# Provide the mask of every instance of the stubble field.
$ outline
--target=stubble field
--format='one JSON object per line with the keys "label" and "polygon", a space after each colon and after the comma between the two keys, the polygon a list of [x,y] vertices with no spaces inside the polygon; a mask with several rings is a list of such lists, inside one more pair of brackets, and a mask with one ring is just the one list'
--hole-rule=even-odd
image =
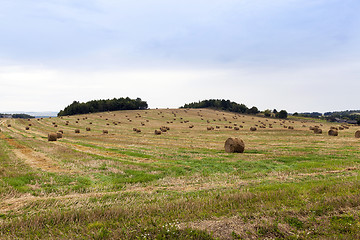
{"label": "stubble field", "polygon": [[[198,239],[360,239],[360,183],[359,179],[360,139],[353,136],[358,127],[352,126],[348,129],[339,130],[339,136],[329,136],[327,132],[331,126],[339,128],[339,124],[294,118],[283,120],[204,109],[154,109],[150,110],[110,112],[55,118],[23,120],[6,119],[0,120],[0,239]],[[224,142],[230,137],[241,138],[245,143],[245,153],[225,153]],[[48,141],[47,134],[63,130],[63,138],[53,142]],[[323,130],[323,134],[316,134],[308,128],[317,125]],[[168,127],[168,131],[156,136],[153,132],[163,126]],[[257,131],[249,131],[257,124]],[[109,130],[107,135],[102,130]],[[137,133],[134,128],[142,130]]]}

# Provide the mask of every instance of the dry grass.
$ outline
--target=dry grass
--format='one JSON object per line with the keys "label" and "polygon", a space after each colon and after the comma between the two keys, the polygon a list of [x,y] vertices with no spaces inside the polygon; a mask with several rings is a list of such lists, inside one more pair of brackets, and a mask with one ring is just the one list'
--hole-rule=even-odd
{"label": "dry grass", "polygon": [[[160,223],[179,221],[171,231],[181,234],[188,228],[213,232],[213,236],[225,239],[233,239],[239,236],[246,239],[257,238],[289,238],[297,235],[301,238],[306,238],[307,230],[313,238],[319,237],[311,229],[311,208],[320,211],[319,201],[341,207],[344,213],[340,214],[333,209],[326,210],[315,219],[324,218],[322,238],[327,238],[326,231],[333,233],[336,228],[332,219],[355,211],[358,207],[358,198],[351,189],[355,191],[360,162],[359,139],[354,137],[355,127],[338,131],[337,137],[313,133],[308,127],[322,124],[321,128],[341,127],[332,123],[306,121],[294,118],[287,121],[204,109],[160,109],[162,110],[126,111],[47,119],[31,120],[32,128],[26,131],[29,121],[9,119],[1,122],[0,145],[2,152],[0,170],[2,177],[0,210],[3,215],[1,237],[23,238],[27,232],[34,238],[45,238],[61,234],[55,228],[45,231],[43,227],[61,217],[69,220],[58,228],[68,233],[59,238],[77,239],[80,235],[95,238],[100,236],[130,238],[140,237],[148,231],[155,236],[149,229],[155,223],[157,234],[162,234]],[[241,154],[225,153],[224,143],[229,137],[242,139],[246,144],[245,152]],[[47,142],[47,133],[54,130],[54,124],[63,131],[63,137],[55,142]],[[132,234],[116,230],[122,223]],[[170,129],[158,136],[153,133],[160,128]],[[95,228],[86,226],[97,222],[103,227]],[[72,221],[73,214],[79,214],[81,220]],[[352,230],[346,236],[357,236],[358,231]],[[301,229],[293,226],[301,222],[305,224]],[[39,236],[31,229],[36,229],[44,235]],[[124,212],[130,216],[125,217],[116,211]],[[28,214],[39,216],[27,219]],[[256,132],[249,129],[257,125]],[[109,134],[102,134],[105,127]],[[91,123],[91,132],[86,130]],[[344,179],[353,184],[348,186]],[[142,132],[134,132],[134,127]],[[75,129],[79,129],[81,133],[75,133]],[[261,209],[257,214],[255,208]],[[135,221],[140,222],[137,228]]]}

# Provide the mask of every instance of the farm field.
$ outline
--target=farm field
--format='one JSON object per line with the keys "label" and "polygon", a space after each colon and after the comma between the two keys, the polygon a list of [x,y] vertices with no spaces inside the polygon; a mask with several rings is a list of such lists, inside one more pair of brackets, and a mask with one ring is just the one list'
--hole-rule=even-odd
{"label": "farm field", "polygon": [[[2,119],[0,127],[0,239],[360,239],[360,183],[359,179],[360,157],[360,138],[355,138],[354,134],[360,127],[354,126],[340,130],[338,136],[328,136],[329,127],[340,127],[340,124],[294,118],[283,120],[231,113],[207,109],[153,109],[149,110],[108,112],[56,118],[32,119]],[[245,153],[226,153],[223,145],[230,136],[242,139],[245,144]],[[63,131],[63,137],[55,141],[48,141],[48,133]],[[323,130],[322,134],[316,134],[308,128],[317,125]],[[155,129],[159,130],[162,126],[170,128],[159,135],[154,134]],[[256,126],[257,131],[249,131]],[[81,133],[74,133],[77,128]]]}

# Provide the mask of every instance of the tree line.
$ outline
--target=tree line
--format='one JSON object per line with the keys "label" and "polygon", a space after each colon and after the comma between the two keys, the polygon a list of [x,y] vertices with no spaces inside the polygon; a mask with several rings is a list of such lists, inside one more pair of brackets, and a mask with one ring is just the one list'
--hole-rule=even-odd
{"label": "tree line", "polygon": [[211,99],[209,100],[205,100],[197,102],[186,104],[182,107],[180,108],[213,108],[213,109],[229,111],[239,113],[257,114],[259,111],[257,107],[248,108],[245,104],[240,104],[229,100]]}
{"label": "tree line", "polygon": [[95,100],[84,102],[75,101],[71,104],[66,107],[58,113],[58,116],[74,115],[81,114],[110,111],[127,110],[136,110],[147,109],[148,105],[146,101],[143,101],[139,98],[135,99],[131,99],[128,97],[124,98],[118,98],[103,100]]}
{"label": "tree line", "polygon": [[0,118],[21,118],[23,119],[34,118],[36,117],[26,114],[4,114],[0,113]]}
{"label": "tree line", "polygon": [[[248,114],[255,114],[253,115],[260,113],[260,112],[257,107],[253,106],[254,107],[249,108],[244,104],[240,104],[229,100],[219,99],[208,99],[210,100],[205,100],[197,102],[193,102],[185,105],[180,108],[212,108],[212,109],[228,111],[237,113]],[[275,108],[272,115],[271,110],[265,110],[263,114],[267,117],[275,116],[277,118],[281,118],[286,119],[288,115],[287,111],[286,110],[282,110],[278,112],[277,112]]]}

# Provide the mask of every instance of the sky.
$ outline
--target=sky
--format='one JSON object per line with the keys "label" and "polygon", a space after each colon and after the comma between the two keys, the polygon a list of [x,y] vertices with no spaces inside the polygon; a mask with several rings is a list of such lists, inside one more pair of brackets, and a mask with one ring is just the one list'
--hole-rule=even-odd
{"label": "sky", "polygon": [[0,0],[0,112],[17,111],[60,111],[75,100],[83,102],[96,99],[108,99],[124,97],[140,98],[148,103],[150,108],[177,108],[187,103],[210,99],[227,99],[263,110],[268,109],[286,110],[290,112],[320,112],[359,109],[360,69],[360,0],[181,0],[139,0],[135,1],[113,0]]}

